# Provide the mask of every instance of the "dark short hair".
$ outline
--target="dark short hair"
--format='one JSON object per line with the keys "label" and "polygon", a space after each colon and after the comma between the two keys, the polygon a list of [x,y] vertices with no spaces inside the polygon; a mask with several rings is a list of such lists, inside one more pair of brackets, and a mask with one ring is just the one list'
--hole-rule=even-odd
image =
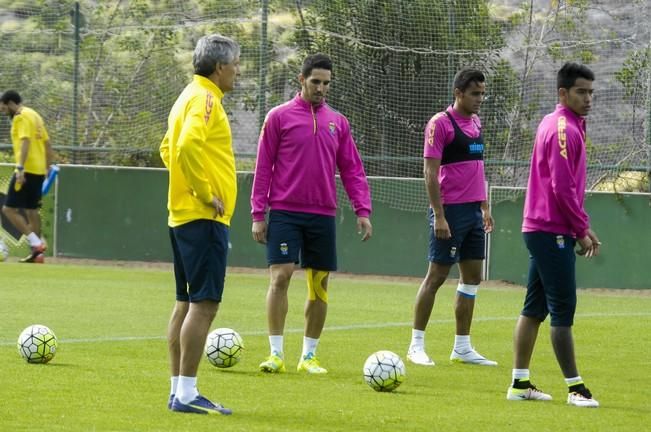
{"label": "dark short hair", "polygon": [[573,62],[566,62],[557,73],[557,89],[563,88],[568,89],[574,86],[578,78],[583,78],[587,80],[594,81],[595,77],[594,73],[585,65]]}
{"label": "dark short hair", "polygon": [[0,97],[0,102],[6,104],[9,102],[13,102],[17,104],[21,104],[22,100],[21,96],[14,90],[6,90]]}
{"label": "dark short hair", "polygon": [[456,74],[454,78],[453,89],[458,89],[463,92],[473,83],[485,83],[485,78],[484,74],[480,71],[476,69],[468,68],[463,68]]}
{"label": "dark short hair", "polygon": [[301,72],[304,78],[310,77],[313,69],[324,69],[332,72],[332,60],[326,55],[322,53],[317,53],[307,57],[304,61]]}

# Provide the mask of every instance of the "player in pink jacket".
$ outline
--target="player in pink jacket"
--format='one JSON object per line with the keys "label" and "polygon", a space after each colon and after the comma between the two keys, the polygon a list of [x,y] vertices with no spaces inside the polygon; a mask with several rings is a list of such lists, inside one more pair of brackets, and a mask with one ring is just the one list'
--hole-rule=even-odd
{"label": "player in pink jacket", "polygon": [[537,389],[530,381],[529,367],[539,327],[547,315],[551,315],[551,340],[557,360],[569,389],[567,403],[578,407],[599,407],[598,403],[585,386],[576,366],[572,328],[576,305],[575,244],[580,245],[577,254],[589,257],[598,255],[601,244],[589,224],[589,219],[584,209],[584,201],[586,181],[585,117],[591,110],[594,74],[587,66],[567,62],[558,72],[557,83],[559,102],[554,112],[545,116],[539,125],[534,144],[524,210],[522,230],[530,256],[530,264],[526,296],[523,308],[514,332],[514,366],[512,374],[513,381],[507,392],[507,400],[552,400],[551,396]]}
{"label": "player in pink jacket", "polygon": [[487,359],[472,347],[470,333],[476,295],[480,284],[482,267],[485,256],[485,234],[491,231],[494,223],[488,207],[483,159],[484,143],[480,119],[478,115],[486,89],[484,73],[476,69],[464,68],[456,74],[453,86],[454,104],[433,116],[426,126],[424,144],[424,176],[430,204],[429,215],[429,239],[428,270],[416,296],[411,342],[407,354],[407,360],[417,365],[434,366],[434,362],[425,351],[425,332],[435,301],[436,294],[447,278],[451,267],[458,263],[460,275],[455,298],[455,312],[456,326],[455,341],[450,357],[451,362],[487,366],[496,366],[497,362]]}
{"label": "player in pink jacket", "polygon": [[300,262],[306,272],[308,296],[305,306],[305,330],[302,354],[296,370],[312,374],[327,373],[316,357],[316,351],[327,313],[329,272],[336,270],[335,216],[337,207],[336,174],[337,170],[357,218],[357,226],[363,242],[372,236],[370,192],[362,162],[352,137],[348,120],[324,102],[331,81],[332,61],[322,53],[306,57],[299,78],[302,91],[291,100],[270,110],[261,131],[251,198],[253,239],[267,246],[267,259],[270,271],[270,284],[267,296],[267,308],[270,349],[270,356],[260,364],[260,371],[272,373],[284,372],[283,337],[285,320],[288,309],[287,291],[296,264]]}

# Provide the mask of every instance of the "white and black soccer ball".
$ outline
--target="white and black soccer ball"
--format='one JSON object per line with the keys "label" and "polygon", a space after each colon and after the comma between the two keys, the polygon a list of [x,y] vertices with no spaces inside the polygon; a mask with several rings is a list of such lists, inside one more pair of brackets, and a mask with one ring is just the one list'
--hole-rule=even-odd
{"label": "white and black soccer ball", "polygon": [[219,368],[228,368],[233,366],[239,362],[244,346],[242,338],[235,330],[228,328],[217,328],[208,335],[205,346],[205,354],[211,364]]}
{"label": "white and black soccer ball", "polygon": [[6,261],[9,255],[9,250],[6,244],[3,240],[4,239],[0,238],[0,262]]}
{"label": "white and black soccer ball", "polygon": [[406,369],[403,360],[396,354],[390,351],[383,350],[374,353],[369,356],[364,364],[363,371],[365,382],[373,389],[380,392],[390,392],[396,389],[405,380],[406,374]]}
{"label": "white and black soccer ball", "polygon": [[18,339],[17,344],[18,351],[22,358],[31,363],[47,363],[53,359],[57,351],[58,343],[56,336],[49,328],[43,325],[32,325],[23,330]]}

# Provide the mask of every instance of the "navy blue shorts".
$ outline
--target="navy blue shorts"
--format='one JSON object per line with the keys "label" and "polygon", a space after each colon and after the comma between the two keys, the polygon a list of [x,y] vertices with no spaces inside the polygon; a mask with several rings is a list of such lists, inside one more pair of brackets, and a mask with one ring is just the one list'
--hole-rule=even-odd
{"label": "navy blue shorts", "polygon": [[463,260],[483,260],[485,256],[485,234],[481,207],[479,202],[444,205],[444,213],[451,232],[451,238],[445,240],[436,238],[434,227],[434,213],[430,207],[428,214],[430,228],[429,249],[428,261],[445,265],[451,265]]}
{"label": "navy blue shorts", "polygon": [[335,217],[315,214],[277,210],[270,210],[267,237],[267,264],[299,263],[299,255],[301,267],[333,272],[337,269],[336,246],[336,236]]}
{"label": "navy blue shorts", "polygon": [[200,219],[169,229],[174,259],[174,268],[176,283],[176,299],[180,301],[199,302],[205,300],[221,302],[224,286],[229,240],[229,229],[223,224],[212,220]]}
{"label": "navy blue shorts", "polygon": [[572,237],[543,232],[528,232],[523,234],[525,243],[530,255],[530,263],[526,295],[522,315],[543,321],[550,313],[552,326],[572,326],[576,307],[576,290],[575,267],[576,258],[574,250],[575,241]]}
{"label": "navy blue shorts", "polygon": [[8,207],[20,209],[37,209],[41,207],[41,201],[42,195],[41,191],[43,182],[45,178],[45,175],[40,175],[25,173],[25,181],[19,191],[15,190],[16,177],[15,172],[10,181],[9,187],[4,205]]}

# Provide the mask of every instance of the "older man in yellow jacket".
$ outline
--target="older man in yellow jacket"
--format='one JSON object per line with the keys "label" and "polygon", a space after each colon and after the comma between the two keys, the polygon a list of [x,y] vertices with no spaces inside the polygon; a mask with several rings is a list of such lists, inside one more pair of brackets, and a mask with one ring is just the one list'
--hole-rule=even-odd
{"label": "older man in yellow jacket", "polygon": [[229,240],[229,227],[235,204],[237,191],[235,166],[230,125],[222,103],[224,93],[231,91],[239,71],[239,46],[235,41],[217,34],[202,37],[198,42],[193,55],[194,77],[178,98],[171,110],[168,120],[168,129],[159,149],[162,159],[169,172],[168,221],[173,252],[176,284],[176,301],[168,327],[168,342],[171,371],[171,391],[167,407],[173,411],[203,414],[231,414],[231,410],[202,396],[197,389],[197,373],[205,340],[222,298]]}

